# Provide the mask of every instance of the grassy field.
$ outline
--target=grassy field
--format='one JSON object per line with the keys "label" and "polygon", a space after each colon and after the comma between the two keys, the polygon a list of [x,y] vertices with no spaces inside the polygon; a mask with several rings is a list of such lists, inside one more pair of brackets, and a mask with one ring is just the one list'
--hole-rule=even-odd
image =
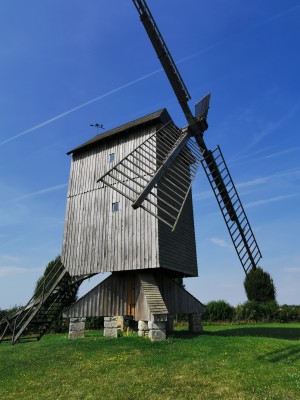
{"label": "grassy field", "polygon": [[88,331],[85,339],[69,341],[65,334],[44,336],[40,342],[29,342],[12,346],[7,343],[0,344],[0,400],[29,400],[68,399],[73,400],[104,399],[210,399],[275,400],[300,399],[300,324],[265,324],[249,326],[207,326],[202,335],[192,335],[185,331],[177,331],[167,341],[152,343],[148,340],[135,335],[122,337],[116,340],[102,337],[102,332]]}

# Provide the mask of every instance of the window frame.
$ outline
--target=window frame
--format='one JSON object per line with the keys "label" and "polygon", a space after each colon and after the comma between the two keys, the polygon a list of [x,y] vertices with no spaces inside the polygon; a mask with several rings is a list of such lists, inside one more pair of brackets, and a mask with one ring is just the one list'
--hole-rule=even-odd
{"label": "window frame", "polygon": [[112,203],[112,211],[113,213],[116,212],[120,211],[120,201],[116,201]]}
{"label": "window frame", "polygon": [[114,162],[116,157],[115,152],[113,152],[109,154],[108,157],[108,163],[110,163]]}

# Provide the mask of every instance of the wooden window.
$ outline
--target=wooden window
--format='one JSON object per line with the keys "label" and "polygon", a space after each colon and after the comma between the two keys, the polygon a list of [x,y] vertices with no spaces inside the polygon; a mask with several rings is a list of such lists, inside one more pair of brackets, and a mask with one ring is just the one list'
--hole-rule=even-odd
{"label": "wooden window", "polygon": [[116,202],[112,203],[112,211],[115,212],[120,211],[120,202]]}
{"label": "wooden window", "polygon": [[110,163],[114,161],[115,161],[115,153],[111,153],[110,155],[109,153],[108,159],[108,163]]}

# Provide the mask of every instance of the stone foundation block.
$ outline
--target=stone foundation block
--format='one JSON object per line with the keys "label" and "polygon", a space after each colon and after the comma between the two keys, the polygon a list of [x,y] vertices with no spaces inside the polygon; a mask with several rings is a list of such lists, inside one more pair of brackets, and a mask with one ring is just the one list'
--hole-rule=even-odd
{"label": "stone foundation block", "polygon": [[139,320],[138,323],[138,330],[141,331],[145,331],[149,329],[148,326],[148,325],[147,321],[145,321]]}
{"label": "stone foundation block", "polygon": [[110,322],[114,321],[118,322],[119,316],[111,316],[107,317],[108,316],[104,317],[104,323],[105,321]]}
{"label": "stone foundation block", "polygon": [[118,328],[119,326],[117,321],[104,321],[104,328]]}
{"label": "stone foundation block", "polygon": [[69,324],[69,330],[72,331],[84,331],[85,329],[85,322],[73,322]]}
{"label": "stone foundation block", "polygon": [[151,340],[152,341],[160,340],[164,340],[166,339],[166,335],[165,331],[159,330],[150,330],[149,333],[149,337]]}
{"label": "stone foundation block", "polygon": [[104,331],[104,335],[105,337],[116,338],[118,337],[118,329],[116,328],[105,328]]}
{"label": "stone foundation block", "polygon": [[85,323],[86,319],[84,318],[72,318],[70,319],[69,328],[69,339],[85,338]]}
{"label": "stone foundation block", "polygon": [[151,340],[152,341],[161,340],[165,340],[166,338],[166,327],[167,323],[165,322],[158,322],[149,321],[148,323],[149,333],[149,337]]}
{"label": "stone foundation block", "polygon": [[148,328],[151,330],[161,330],[165,332],[166,330],[166,323],[164,322],[155,322],[149,321],[148,324]]}

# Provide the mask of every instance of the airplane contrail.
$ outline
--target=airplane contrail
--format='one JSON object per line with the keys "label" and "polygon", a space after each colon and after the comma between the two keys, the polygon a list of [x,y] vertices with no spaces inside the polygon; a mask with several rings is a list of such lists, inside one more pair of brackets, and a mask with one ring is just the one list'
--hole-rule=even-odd
{"label": "airplane contrail", "polygon": [[101,95],[88,101],[70,109],[41,123],[34,126],[15,135],[1,142],[0,141],[0,146],[12,141],[20,137],[32,132],[53,122],[64,117],[69,114],[100,100],[126,88],[131,86],[156,74],[162,71],[162,69],[157,69],[159,70],[154,71],[136,79],[116,88]]}
{"label": "airplane contrail", "polygon": [[41,195],[48,194],[51,192],[59,190],[67,187],[69,185],[66,183],[62,184],[61,184],[38,190],[34,192],[28,193],[17,198],[16,201],[18,201]]}
{"label": "airplane contrail", "polygon": [[[142,76],[136,79],[118,87],[101,95],[68,110],[43,122],[21,132],[1,142],[0,141],[0,146],[1,146],[23,136],[41,128],[74,112],[91,104],[122,90],[148,78],[159,73],[164,70],[161,68]],[[285,15],[290,12],[300,8],[300,4],[288,9],[265,20],[260,23],[249,28],[237,34],[224,39],[218,42],[188,56],[182,59],[177,62],[178,64],[183,63],[204,53],[215,48],[236,37],[258,28],[263,25],[264,25]]]}

